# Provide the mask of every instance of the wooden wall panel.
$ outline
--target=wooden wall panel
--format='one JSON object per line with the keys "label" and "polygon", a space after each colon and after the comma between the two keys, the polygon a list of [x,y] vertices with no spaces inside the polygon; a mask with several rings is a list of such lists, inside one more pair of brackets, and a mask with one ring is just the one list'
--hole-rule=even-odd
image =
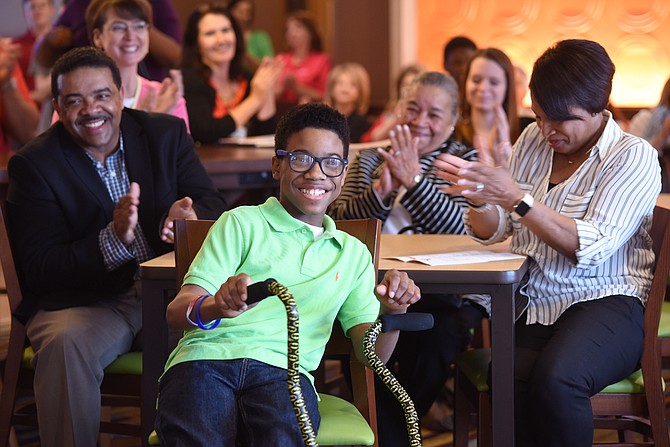
{"label": "wooden wall panel", "polygon": [[509,0],[502,2],[495,0],[417,0],[418,15],[417,26],[418,39],[417,58],[432,68],[441,69],[443,46],[450,37],[460,34],[470,36],[480,47],[493,46],[502,49],[518,64],[530,72],[534,60],[555,41],[567,38],[584,38],[597,41],[605,47],[617,68],[612,96],[614,104],[620,107],[635,107],[655,105],[665,82],[670,75],[670,2],[663,0]]}

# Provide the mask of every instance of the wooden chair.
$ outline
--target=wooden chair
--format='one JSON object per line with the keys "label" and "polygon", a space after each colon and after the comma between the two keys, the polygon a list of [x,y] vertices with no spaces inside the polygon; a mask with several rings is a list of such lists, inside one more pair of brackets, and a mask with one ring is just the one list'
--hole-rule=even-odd
{"label": "wooden chair", "polygon": [[[644,347],[640,369],[627,378],[606,388],[591,398],[595,428],[618,430],[620,443],[594,444],[599,445],[637,446],[650,445],[670,447],[670,438],[666,422],[661,367],[661,346],[658,334],[660,316],[670,269],[670,210],[656,206],[654,213],[651,234],[656,259],[652,284],[644,315]],[[491,412],[490,395],[487,382],[487,373],[490,360],[490,350],[480,349],[465,352],[456,357],[455,421],[454,447],[467,447],[470,410],[478,410],[478,446],[491,446]],[[631,432],[641,433],[643,440],[632,442]]]}
{"label": "wooden chair", "polygon": [[[343,333],[338,323],[336,322],[329,342],[326,347],[325,356],[333,356],[346,359],[344,366],[351,378],[353,400],[349,402],[339,397],[320,393],[319,411],[321,415],[321,425],[317,438],[318,445],[377,445],[377,427],[374,385],[374,373],[356,360],[351,342]],[[180,286],[192,260],[196,254],[214,221],[202,220],[175,220],[175,257],[178,283]],[[356,237],[366,244],[372,255],[375,271],[378,267],[381,224],[379,220],[373,219],[336,221],[337,228]],[[150,440],[151,445],[159,445],[154,432]]]}
{"label": "wooden chair", "polygon": [[[12,315],[23,299],[21,285],[13,256],[7,226],[5,204],[3,201],[0,205],[0,259],[5,277],[8,297],[12,313],[7,355],[4,364],[4,372],[2,378],[2,390],[0,396],[0,447],[6,447],[13,425],[37,426],[37,419],[32,392],[34,371],[30,363],[34,353],[27,343],[26,330],[24,322]],[[102,406],[139,407],[141,400],[141,391],[142,357],[140,352],[130,352],[120,357],[105,369],[105,375],[101,388]],[[130,422],[105,420],[101,420],[99,432],[141,437],[141,426]]]}

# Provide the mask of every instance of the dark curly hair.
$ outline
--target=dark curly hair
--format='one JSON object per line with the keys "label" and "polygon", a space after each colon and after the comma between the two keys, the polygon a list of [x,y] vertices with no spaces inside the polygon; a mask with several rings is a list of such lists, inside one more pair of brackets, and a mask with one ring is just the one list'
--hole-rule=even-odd
{"label": "dark curly hair", "polygon": [[195,69],[197,73],[205,79],[208,79],[211,74],[211,69],[203,63],[198,44],[199,25],[202,18],[208,14],[220,15],[224,16],[230,20],[236,39],[236,44],[235,53],[230,64],[229,75],[229,80],[236,80],[244,75],[243,61],[245,53],[245,41],[243,33],[239,25],[225,5],[218,3],[208,3],[202,5],[192,12],[187,21],[184,37],[182,59],[182,67],[189,67]]}
{"label": "dark curly hair", "polygon": [[301,131],[307,128],[314,128],[327,130],[337,134],[343,145],[343,158],[348,159],[350,134],[349,136],[349,129],[346,119],[341,113],[327,105],[320,103],[307,103],[309,104],[299,105],[290,109],[283,115],[278,124],[275,135],[275,150],[282,149],[286,149],[289,140],[292,135]]}
{"label": "dark curly hair", "polygon": [[101,50],[94,47],[86,46],[88,47],[77,47],[67,52],[56,61],[52,69],[51,76],[51,88],[53,100],[57,100],[60,93],[59,88],[59,80],[61,75],[69,73],[81,68],[108,68],[111,72],[114,84],[120,89],[121,85],[121,76],[118,68],[114,61]]}
{"label": "dark curly hair", "polygon": [[570,107],[577,107],[585,110],[590,113],[599,113],[607,107],[612,87],[612,83],[615,67],[607,52],[600,44],[590,40],[570,39],[557,42],[543,53],[534,64],[530,80],[530,90],[533,98],[550,121],[564,121],[574,118],[570,111]]}

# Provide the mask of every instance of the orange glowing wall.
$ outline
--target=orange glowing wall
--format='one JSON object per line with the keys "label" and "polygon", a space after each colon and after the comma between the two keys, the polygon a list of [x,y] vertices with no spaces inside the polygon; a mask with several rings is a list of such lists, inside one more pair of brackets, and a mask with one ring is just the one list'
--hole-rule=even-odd
{"label": "orange glowing wall", "polygon": [[595,40],[605,47],[616,66],[612,102],[619,107],[648,107],[656,104],[663,86],[670,75],[670,0],[430,0],[417,0],[418,60],[435,69],[442,69],[442,48],[448,39],[456,35],[467,35],[481,47],[497,47],[505,51],[515,64],[520,65],[530,74],[534,60],[553,42],[567,38],[581,38]]}

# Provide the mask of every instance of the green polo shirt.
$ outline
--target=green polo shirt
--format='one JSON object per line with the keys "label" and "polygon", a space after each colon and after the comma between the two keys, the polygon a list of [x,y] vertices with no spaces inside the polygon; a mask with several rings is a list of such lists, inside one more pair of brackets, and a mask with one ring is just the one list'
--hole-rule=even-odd
{"label": "green polo shirt", "polygon": [[[223,214],[213,226],[184,279],[184,284],[197,284],[213,294],[231,276],[246,272],[254,283],[272,277],[289,289],[294,296],[298,307],[300,327],[299,351],[301,372],[312,378],[308,372],[317,368],[323,355],[335,318],[339,321],[345,333],[355,325],[373,322],[378,317],[379,303],[374,295],[375,276],[370,253],[359,240],[335,228],[334,222],[328,215],[324,217],[324,233],[317,241],[307,225],[292,217],[275,198],[270,198],[263,205],[239,207]],[[285,307],[277,297],[269,297],[235,318],[223,319],[216,329],[207,331],[196,328],[187,331],[167,361],[166,368],[184,361],[250,358],[282,368],[287,368],[287,328]]]}

